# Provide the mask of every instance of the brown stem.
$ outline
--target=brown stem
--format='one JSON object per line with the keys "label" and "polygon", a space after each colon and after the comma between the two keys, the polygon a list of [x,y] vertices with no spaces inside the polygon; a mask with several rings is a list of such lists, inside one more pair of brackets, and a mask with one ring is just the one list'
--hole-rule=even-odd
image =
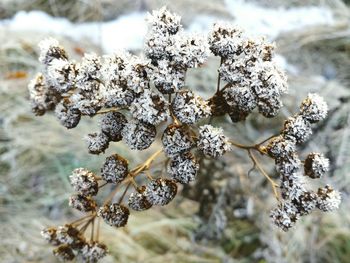
{"label": "brown stem", "polygon": [[262,167],[260,164],[260,163],[253,154],[251,150],[249,148],[248,150],[248,154],[251,159],[256,167],[260,172],[261,174],[265,176],[268,181],[269,181],[274,192],[274,194],[277,200],[280,201],[278,193],[276,187],[278,187],[278,183],[277,185],[274,180],[270,177]]}

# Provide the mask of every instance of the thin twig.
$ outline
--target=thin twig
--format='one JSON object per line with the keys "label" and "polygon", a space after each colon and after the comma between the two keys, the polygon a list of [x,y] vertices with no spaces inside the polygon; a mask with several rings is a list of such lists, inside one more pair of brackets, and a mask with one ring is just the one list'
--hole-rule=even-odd
{"label": "thin twig", "polygon": [[262,175],[264,175],[266,178],[270,183],[274,192],[274,194],[277,200],[279,201],[279,196],[277,191],[276,186],[278,187],[278,183],[277,185],[274,180],[268,175],[262,167],[259,162],[253,154],[251,150],[249,148],[248,150],[248,154],[251,159],[258,169]]}

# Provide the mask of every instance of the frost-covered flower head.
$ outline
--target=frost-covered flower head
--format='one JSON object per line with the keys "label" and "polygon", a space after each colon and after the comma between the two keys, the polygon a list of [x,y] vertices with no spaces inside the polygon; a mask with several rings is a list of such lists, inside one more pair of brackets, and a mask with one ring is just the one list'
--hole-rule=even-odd
{"label": "frost-covered flower head", "polygon": [[323,176],[329,169],[329,159],[325,158],[323,154],[314,152],[313,152],[309,154],[308,155],[306,159],[305,158],[304,167],[305,175],[315,179],[315,178],[319,178]]}
{"label": "frost-covered flower head", "polygon": [[210,156],[214,158],[221,156],[226,152],[232,150],[229,140],[224,134],[222,128],[217,128],[210,125],[206,125],[199,127],[199,137],[197,142],[197,146],[199,150],[200,150],[205,154]]}
{"label": "frost-covered flower head", "polygon": [[318,197],[317,203],[317,207],[321,210],[326,212],[331,211],[338,209],[341,202],[341,194],[328,185],[327,185],[323,188],[319,188],[317,193]]}
{"label": "frost-covered flower head", "polygon": [[317,94],[313,93],[309,93],[307,98],[303,101],[300,108],[300,112],[301,116],[310,122],[313,123],[317,122],[322,120],[327,116],[328,108],[327,104],[322,97]]}
{"label": "frost-covered flower head", "polygon": [[152,11],[152,14],[148,14],[147,20],[150,26],[155,29],[161,31],[166,32],[170,34],[176,34],[181,28],[181,23],[180,25],[181,17],[168,11],[166,7],[162,7],[161,9]]}

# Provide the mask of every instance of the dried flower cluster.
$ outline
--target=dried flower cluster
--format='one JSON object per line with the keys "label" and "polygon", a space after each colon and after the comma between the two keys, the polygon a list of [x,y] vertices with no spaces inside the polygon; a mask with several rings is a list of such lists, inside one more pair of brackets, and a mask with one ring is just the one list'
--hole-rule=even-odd
{"label": "dried flower cluster", "polygon": [[[143,150],[149,148],[156,139],[157,133],[161,133],[162,148],[143,163],[131,169],[128,160],[116,153],[106,157],[99,174],[81,168],[75,169],[70,177],[71,184],[75,192],[69,199],[70,206],[87,215],[71,223],[56,228],[52,227],[43,230],[42,235],[51,244],[57,247],[53,253],[62,260],[71,260],[76,257],[84,262],[95,262],[106,255],[108,249],[98,239],[98,228],[94,223],[96,218],[101,218],[106,224],[120,228],[127,224],[131,210],[142,211],[155,206],[164,206],[171,202],[177,194],[179,184],[187,184],[195,180],[199,165],[198,156],[217,158],[236,147],[247,151],[255,165],[259,163],[252,152],[256,151],[274,159],[281,178],[280,193],[282,200],[271,214],[274,223],[284,230],[288,230],[300,216],[307,214],[316,207],[324,211],[331,211],[339,206],[340,194],[329,186],[321,188],[316,192],[307,189],[302,180],[301,172],[311,178],[319,178],[328,170],[329,162],[321,153],[310,153],[303,163],[296,153],[296,145],[304,142],[312,135],[311,124],[326,118],[327,106],[321,97],[312,93],[302,103],[299,114],[287,119],[281,134],[270,139],[267,145],[244,146],[236,143],[225,136],[223,129],[209,124],[213,117],[228,114],[233,122],[242,121],[256,108],[265,117],[274,117],[282,106],[281,95],[287,91],[286,77],[272,60],[274,46],[263,39],[254,40],[244,35],[243,31],[229,24],[215,24],[208,37],[185,33],[180,23],[180,17],[163,8],[149,15],[149,31],[145,44],[145,57],[139,57],[123,51],[101,57],[94,54],[86,54],[79,63],[69,60],[68,55],[55,39],[47,39],[40,43],[40,61],[45,68],[28,84],[33,113],[40,116],[52,110],[63,126],[69,129],[76,127],[83,116],[100,116],[100,130],[85,136],[88,152],[92,154],[103,154],[112,142],[124,143],[132,150]],[[207,101],[185,87],[185,76],[188,69],[202,66],[210,54],[220,57],[217,92]],[[152,174],[153,162],[162,152],[167,174]],[[95,197],[106,183],[116,186],[101,205]],[[87,239],[84,234],[89,227],[91,231],[91,239]],[[114,200],[120,191],[119,200]],[[225,86],[220,88],[221,82],[225,82]]]}

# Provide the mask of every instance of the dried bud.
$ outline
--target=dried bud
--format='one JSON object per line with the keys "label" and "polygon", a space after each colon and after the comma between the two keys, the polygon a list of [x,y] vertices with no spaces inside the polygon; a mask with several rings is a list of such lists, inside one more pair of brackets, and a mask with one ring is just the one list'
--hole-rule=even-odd
{"label": "dried bud", "polygon": [[91,197],[78,194],[74,194],[76,195],[72,195],[69,199],[69,206],[78,210],[82,212],[87,212],[94,211],[96,208],[96,203]]}
{"label": "dried bud", "polygon": [[58,104],[57,105],[55,109],[55,114],[58,119],[62,125],[68,129],[71,129],[76,127],[79,123],[81,118],[81,114],[79,110],[75,109],[68,101],[63,100]]}
{"label": "dried bud", "polygon": [[182,126],[171,124],[165,129],[163,134],[162,137],[162,141],[164,149],[164,152],[170,157],[174,156],[180,153],[190,150],[193,144],[189,135],[185,128]]}
{"label": "dried bud", "polygon": [[223,133],[223,129],[221,128],[216,128],[210,125],[204,125],[199,127],[199,137],[197,142],[197,146],[199,150],[200,150],[205,154],[210,156],[216,158],[223,155],[226,151],[230,151],[232,149],[229,140]]}
{"label": "dried bud", "polygon": [[158,178],[149,182],[147,186],[145,191],[145,195],[148,201],[153,205],[158,205],[162,206],[166,205],[172,201],[176,195],[177,193],[177,186],[175,182],[173,180],[165,179]]}
{"label": "dried bud", "polygon": [[48,38],[43,40],[39,43],[40,52],[39,61],[44,64],[48,65],[55,59],[68,59],[66,52],[63,47],[59,45],[59,42],[55,39],[52,38]]}
{"label": "dried bud", "polygon": [[117,153],[106,158],[105,162],[102,167],[101,170],[101,175],[102,177],[106,182],[115,184],[119,183],[125,179],[128,174],[128,161]]}
{"label": "dried bud", "polygon": [[220,56],[226,58],[241,51],[239,49],[241,41],[241,36],[242,32],[239,28],[235,27],[230,24],[226,23],[215,23],[211,32],[210,31],[209,39],[210,49],[216,56]]}
{"label": "dried bud", "polygon": [[254,94],[252,93],[250,89],[242,87],[229,87],[224,90],[223,97],[228,107],[228,112],[233,122],[244,120],[247,117],[249,113],[253,111],[257,104]]}
{"label": "dried bud", "polygon": [[127,121],[126,117],[121,113],[119,112],[108,112],[108,113],[104,115],[102,119],[100,124],[102,132],[108,135],[109,139],[116,142],[121,140],[122,138],[121,132]]}
{"label": "dried bud", "polygon": [[190,34],[180,33],[175,36],[175,46],[172,48],[170,48],[170,55],[173,62],[181,68],[194,68],[199,66],[203,64],[207,60],[209,53],[209,46],[205,38],[195,34]]}
{"label": "dried bud", "polygon": [[89,134],[84,138],[88,146],[89,153],[93,154],[97,154],[104,153],[107,148],[108,148],[109,144],[109,138],[105,133],[101,132],[97,133],[97,132]]}
{"label": "dried bud", "polygon": [[305,175],[310,177],[311,178],[316,179],[314,178],[319,178],[325,174],[329,169],[329,159],[325,158],[323,154],[314,152],[313,152],[309,154],[308,155],[306,159],[305,158],[304,167]]}
{"label": "dried bud", "polygon": [[292,201],[295,206],[297,210],[299,215],[301,216],[309,214],[311,211],[315,209],[317,201],[317,194],[311,191],[305,191],[296,199],[295,199]]}
{"label": "dried bud", "polygon": [[150,26],[156,30],[160,32],[168,33],[171,34],[175,34],[180,30],[181,26],[180,22],[181,18],[181,17],[168,11],[165,7],[160,8],[162,9],[152,11],[152,14],[149,14],[147,20]]}
{"label": "dried bud", "polygon": [[53,89],[48,88],[45,83],[44,76],[40,73],[38,73],[33,80],[31,80],[28,86],[32,110],[32,111],[35,115],[40,116],[44,115],[46,111],[54,109],[56,104],[58,103],[60,99],[60,95]]}
{"label": "dried bud", "polygon": [[44,229],[41,231],[41,236],[50,244],[56,246],[61,244],[61,243],[57,238],[57,237],[56,233],[57,229],[53,227],[49,227]]}
{"label": "dried bud", "polygon": [[192,124],[198,121],[203,118],[209,117],[211,113],[211,110],[207,102],[200,97],[196,95],[191,91],[187,90],[184,90],[177,93],[172,103],[172,108],[173,112],[178,119],[183,123],[188,124]]}
{"label": "dried bud", "polygon": [[284,137],[289,138],[291,137],[296,140],[296,143],[300,143],[299,144],[304,142],[309,138],[312,133],[311,127],[310,123],[301,116],[299,115],[298,115],[294,117],[290,117],[285,121],[284,125],[284,128],[282,132],[284,136]]}
{"label": "dried bud", "polygon": [[85,244],[79,252],[79,259],[83,262],[96,263],[101,259],[107,255],[108,251],[107,246],[102,243],[96,242],[95,241]]}
{"label": "dried bud", "polygon": [[84,238],[78,229],[72,226],[73,225],[66,224],[66,225],[58,227],[56,233],[57,238],[62,244],[66,244],[71,246],[73,248],[80,248],[85,243],[85,239]]}
{"label": "dried bud", "polygon": [[341,202],[341,195],[338,191],[334,190],[331,186],[327,185],[323,188],[319,188],[317,194],[318,198],[317,199],[317,208],[325,212],[333,211],[339,208],[339,206]]}
{"label": "dried bud", "polygon": [[130,194],[128,201],[128,206],[132,209],[136,211],[143,211],[148,209],[152,207],[152,205],[147,199],[145,195],[145,193],[146,187],[144,186],[137,188],[137,192],[133,193]]}
{"label": "dried bud", "polygon": [[156,134],[156,130],[155,126],[150,124],[144,123],[137,121],[134,120],[127,123],[124,127],[122,131],[123,141],[133,150],[142,150],[146,149],[151,146],[155,139]]}
{"label": "dried bud", "polygon": [[59,261],[64,262],[73,260],[75,257],[75,255],[72,249],[69,245],[63,244],[65,245],[61,245],[57,248],[53,250],[53,252],[54,256],[58,258]]}
{"label": "dried bud", "polygon": [[190,152],[185,152],[187,153],[180,154],[175,156],[171,159],[167,169],[168,174],[176,181],[182,184],[187,184],[190,182],[195,180],[197,172],[199,169],[199,164],[194,155]]}
{"label": "dried bud", "polygon": [[76,169],[75,169],[70,177],[70,181],[75,191],[82,195],[87,196],[93,195],[91,196],[93,196],[97,194],[98,190],[98,183],[96,179],[96,176],[91,172],[83,168],[78,168]]}
{"label": "dried bud", "polygon": [[323,120],[327,116],[328,108],[327,104],[322,97],[317,94],[313,93],[310,93],[306,99],[304,99],[300,107],[300,115],[311,123],[314,123]]}
{"label": "dried bud", "polygon": [[286,139],[282,136],[278,136],[271,139],[266,147],[267,152],[272,158],[288,160],[296,151],[295,145],[295,141],[293,140]]}
{"label": "dried bud", "polygon": [[79,89],[89,92],[94,90],[96,85],[98,85],[99,81],[101,78],[101,74],[100,70],[102,66],[100,57],[93,53],[89,53],[91,54],[85,54],[81,62],[77,66],[78,73],[76,79],[76,84]]}
{"label": "dried bud", "polygon": [[154,82],[155,87],[162,93],[165,94],[171,94],[178,91],[184,87],[185,83],[185,71],[184,69],[173,66],[169,61],[165,60],[162,60],[157,62],[157,66],[152,70],[152,78]]}
{"label": "dried bud", "polygon": [[101,99],[100,88],[101,84],[94,82],[88,82],[91,83],[96,83],[96,86],[93,87],[97,89],[94,91],[90,91],[88,92],[84,91],[80,91],[70,96],[70,100],[72,104],[73,104],[75,109],[79,110],[82,115],[86,115],[91,117],[95,115],[102,108]]}
{"label": "dried bud", "polygon": [[47,68],[46,74],[46,78],[49,85],[54,88],[57,92],[61,93],[65,93],[74,88],[75,88],[75,82],[77,71],[76,73],[75,65],[76,64],[72,63],[65,59],[54,59],[52,61]]}
{"label": "dried bud", "polygon": [[104,206],[99,208],[98,212],[98,216],[99,216],[108,224],[112,226],[118,227],[122,227],[126,225],[128,220],[129,215],[130,213],[128,208],[122,205],[115,203],[113,204],[108,204]]}
{"label": "dried bud", "polygon": [[298,215],[297,210],[294,205],[288,202],[284,202],[286,203],[281,203],[278,207],[274,209],[270,212],[270,216],[274,224],[281,229],[286,232],[287,231],[293,226],[298,219]]}
{"label": "dried bud", "polygon": [[154,125],[158,124],[164,121],[168,118],[169,114],[168,107],[168,103],[161,94],[158,94],[149,90],[145,90],[140,96],[141,97],[136,98],[132,105],[131,104],[130,110],[134,118],[140,121]]}
{"label": "dried bud", "polygon": [[258,104],[257,104],[260,115],[261,113],[264,117],[268,118],[272,118],[275,117],[278,113],[280,109],[283,105],[281,100],[278,98],[271,98],[271,99],[266,101],[262,100],[258,101]]}

